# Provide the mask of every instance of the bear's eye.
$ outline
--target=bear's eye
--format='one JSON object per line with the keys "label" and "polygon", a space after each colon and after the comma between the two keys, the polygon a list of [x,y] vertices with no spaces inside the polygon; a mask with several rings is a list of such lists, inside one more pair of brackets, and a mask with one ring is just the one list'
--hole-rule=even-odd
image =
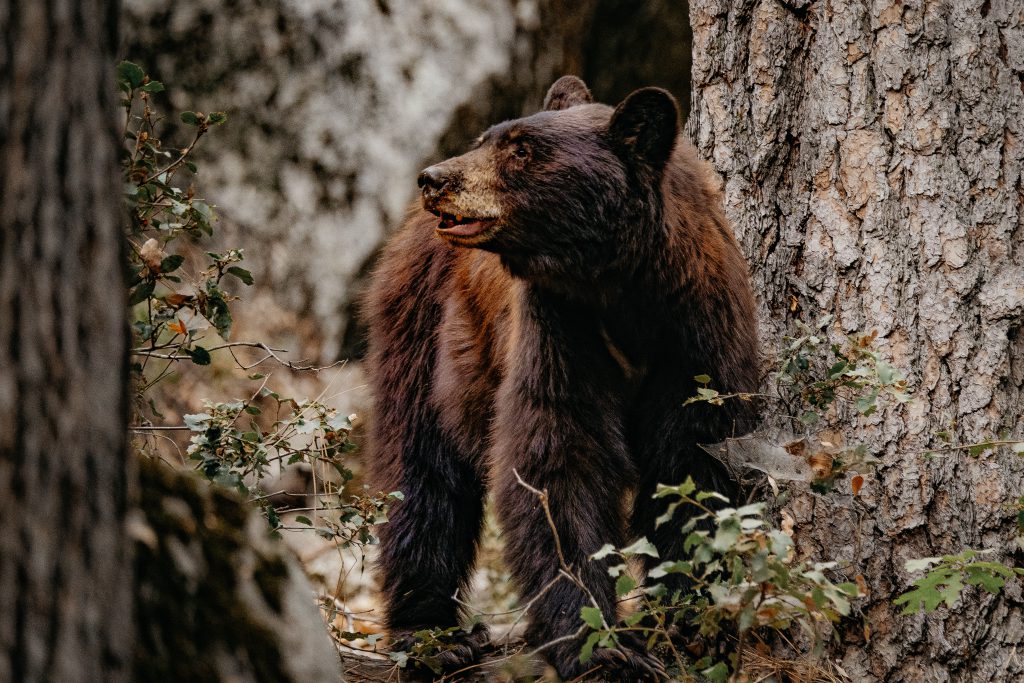
{"label": "bear's eye", "polygon": [[529,157],[530,152],[528,146],[522,141],[514,143],[512,151],[514,156],[520,159],[525,159]]}

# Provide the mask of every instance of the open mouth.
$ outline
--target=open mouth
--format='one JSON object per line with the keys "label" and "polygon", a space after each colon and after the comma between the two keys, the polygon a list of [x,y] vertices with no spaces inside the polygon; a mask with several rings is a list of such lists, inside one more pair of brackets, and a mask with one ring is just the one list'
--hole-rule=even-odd
{"label": "open mouth", "polygon": [[464,238],[470,238],[482,235],[495,224],[496,219],[488,218],[470,217],[440,212],[436,214],[441,219],[437,229],[440,234]]}

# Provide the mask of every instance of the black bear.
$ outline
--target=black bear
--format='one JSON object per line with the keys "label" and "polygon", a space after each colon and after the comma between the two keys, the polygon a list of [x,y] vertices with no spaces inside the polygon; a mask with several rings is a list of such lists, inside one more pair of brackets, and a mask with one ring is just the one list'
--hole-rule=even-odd
{"label": "black bear", "polygon": [[[422,202],[386,249],[371,285],[368,304],[371,381],[376,401],[371,446],[376,485],[406,494],[382,529],[380,562],[388,628],[400,648],[416,629],[459,625],[458,593],[472,570],[487,490],[493,491],[510,567],[524,603],[531,602],[526,640],[537,647],[562,638],[542,651],[564,678],[601,664],[606,674],[632,680],[660,678],[659,664],[638,645],[598,650],[585,666],[579,660],[581,638],[566,638],[581,628],[581,610],[591,600],[577,585],[558,578],[555,537],[535,496],[516,480],[546,491],[564,558],[586,585],[610,623],[616,616],[616,599],[606,563],[588,558],[603,545],[646,534],[665,558],[680,557],[683,537],[671,523],[654,528],[665,502],[651,498],[657,483],[677,484],[691,475],[700,487],[731,494],[734,486],[723,467],[697,446],[748,430],[754,417],[748,402],[682,405],[696,393],[695,375],[708,374],[722,393],[756,391],[759,375],[756,315],[747,267],[726,219],[713,175],[680,133],[676,101],[657,87],[637,90],[615,108],[595,103],[583,81],[567,75],[550,87],[541,112],[489,128],[465,154],[430,167],[419,174]],[[457,647],[444,655],[444,665],[457,668],[479,657],[486,631],[457,632]]]}

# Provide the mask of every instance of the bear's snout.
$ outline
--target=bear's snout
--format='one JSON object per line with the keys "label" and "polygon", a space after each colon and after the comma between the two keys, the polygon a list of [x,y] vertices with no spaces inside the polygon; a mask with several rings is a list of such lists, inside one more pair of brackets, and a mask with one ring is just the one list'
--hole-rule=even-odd
{"label": "bear's snout", "polygon": [[435,199],[441,195],[449,189],[453,179],[453,175],[450,169],[443,168],[442,164],[436,164],[425,169],[420,173],[417,179],[417,183],[421,190],[421,192],[426,199]]}

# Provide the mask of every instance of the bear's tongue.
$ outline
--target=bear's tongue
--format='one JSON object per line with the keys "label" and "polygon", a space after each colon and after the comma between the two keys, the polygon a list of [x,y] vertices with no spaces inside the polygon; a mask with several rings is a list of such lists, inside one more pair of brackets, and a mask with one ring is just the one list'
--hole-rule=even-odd
{"label": "bear's tongue", "polygon": [[471,236],[481,231],[482,227],[482,222],[478,220],[474,220],[461,223],[451,224],[450,227],[444,224],[442,228],[445,233],[460,236]]}
{"label": "bear's tongue", "polygon": [[475,235],[482,231],[487,221],[446,214],[442,214],[440,223],[438,227],[440,230],[447,234],[466,237]]}

